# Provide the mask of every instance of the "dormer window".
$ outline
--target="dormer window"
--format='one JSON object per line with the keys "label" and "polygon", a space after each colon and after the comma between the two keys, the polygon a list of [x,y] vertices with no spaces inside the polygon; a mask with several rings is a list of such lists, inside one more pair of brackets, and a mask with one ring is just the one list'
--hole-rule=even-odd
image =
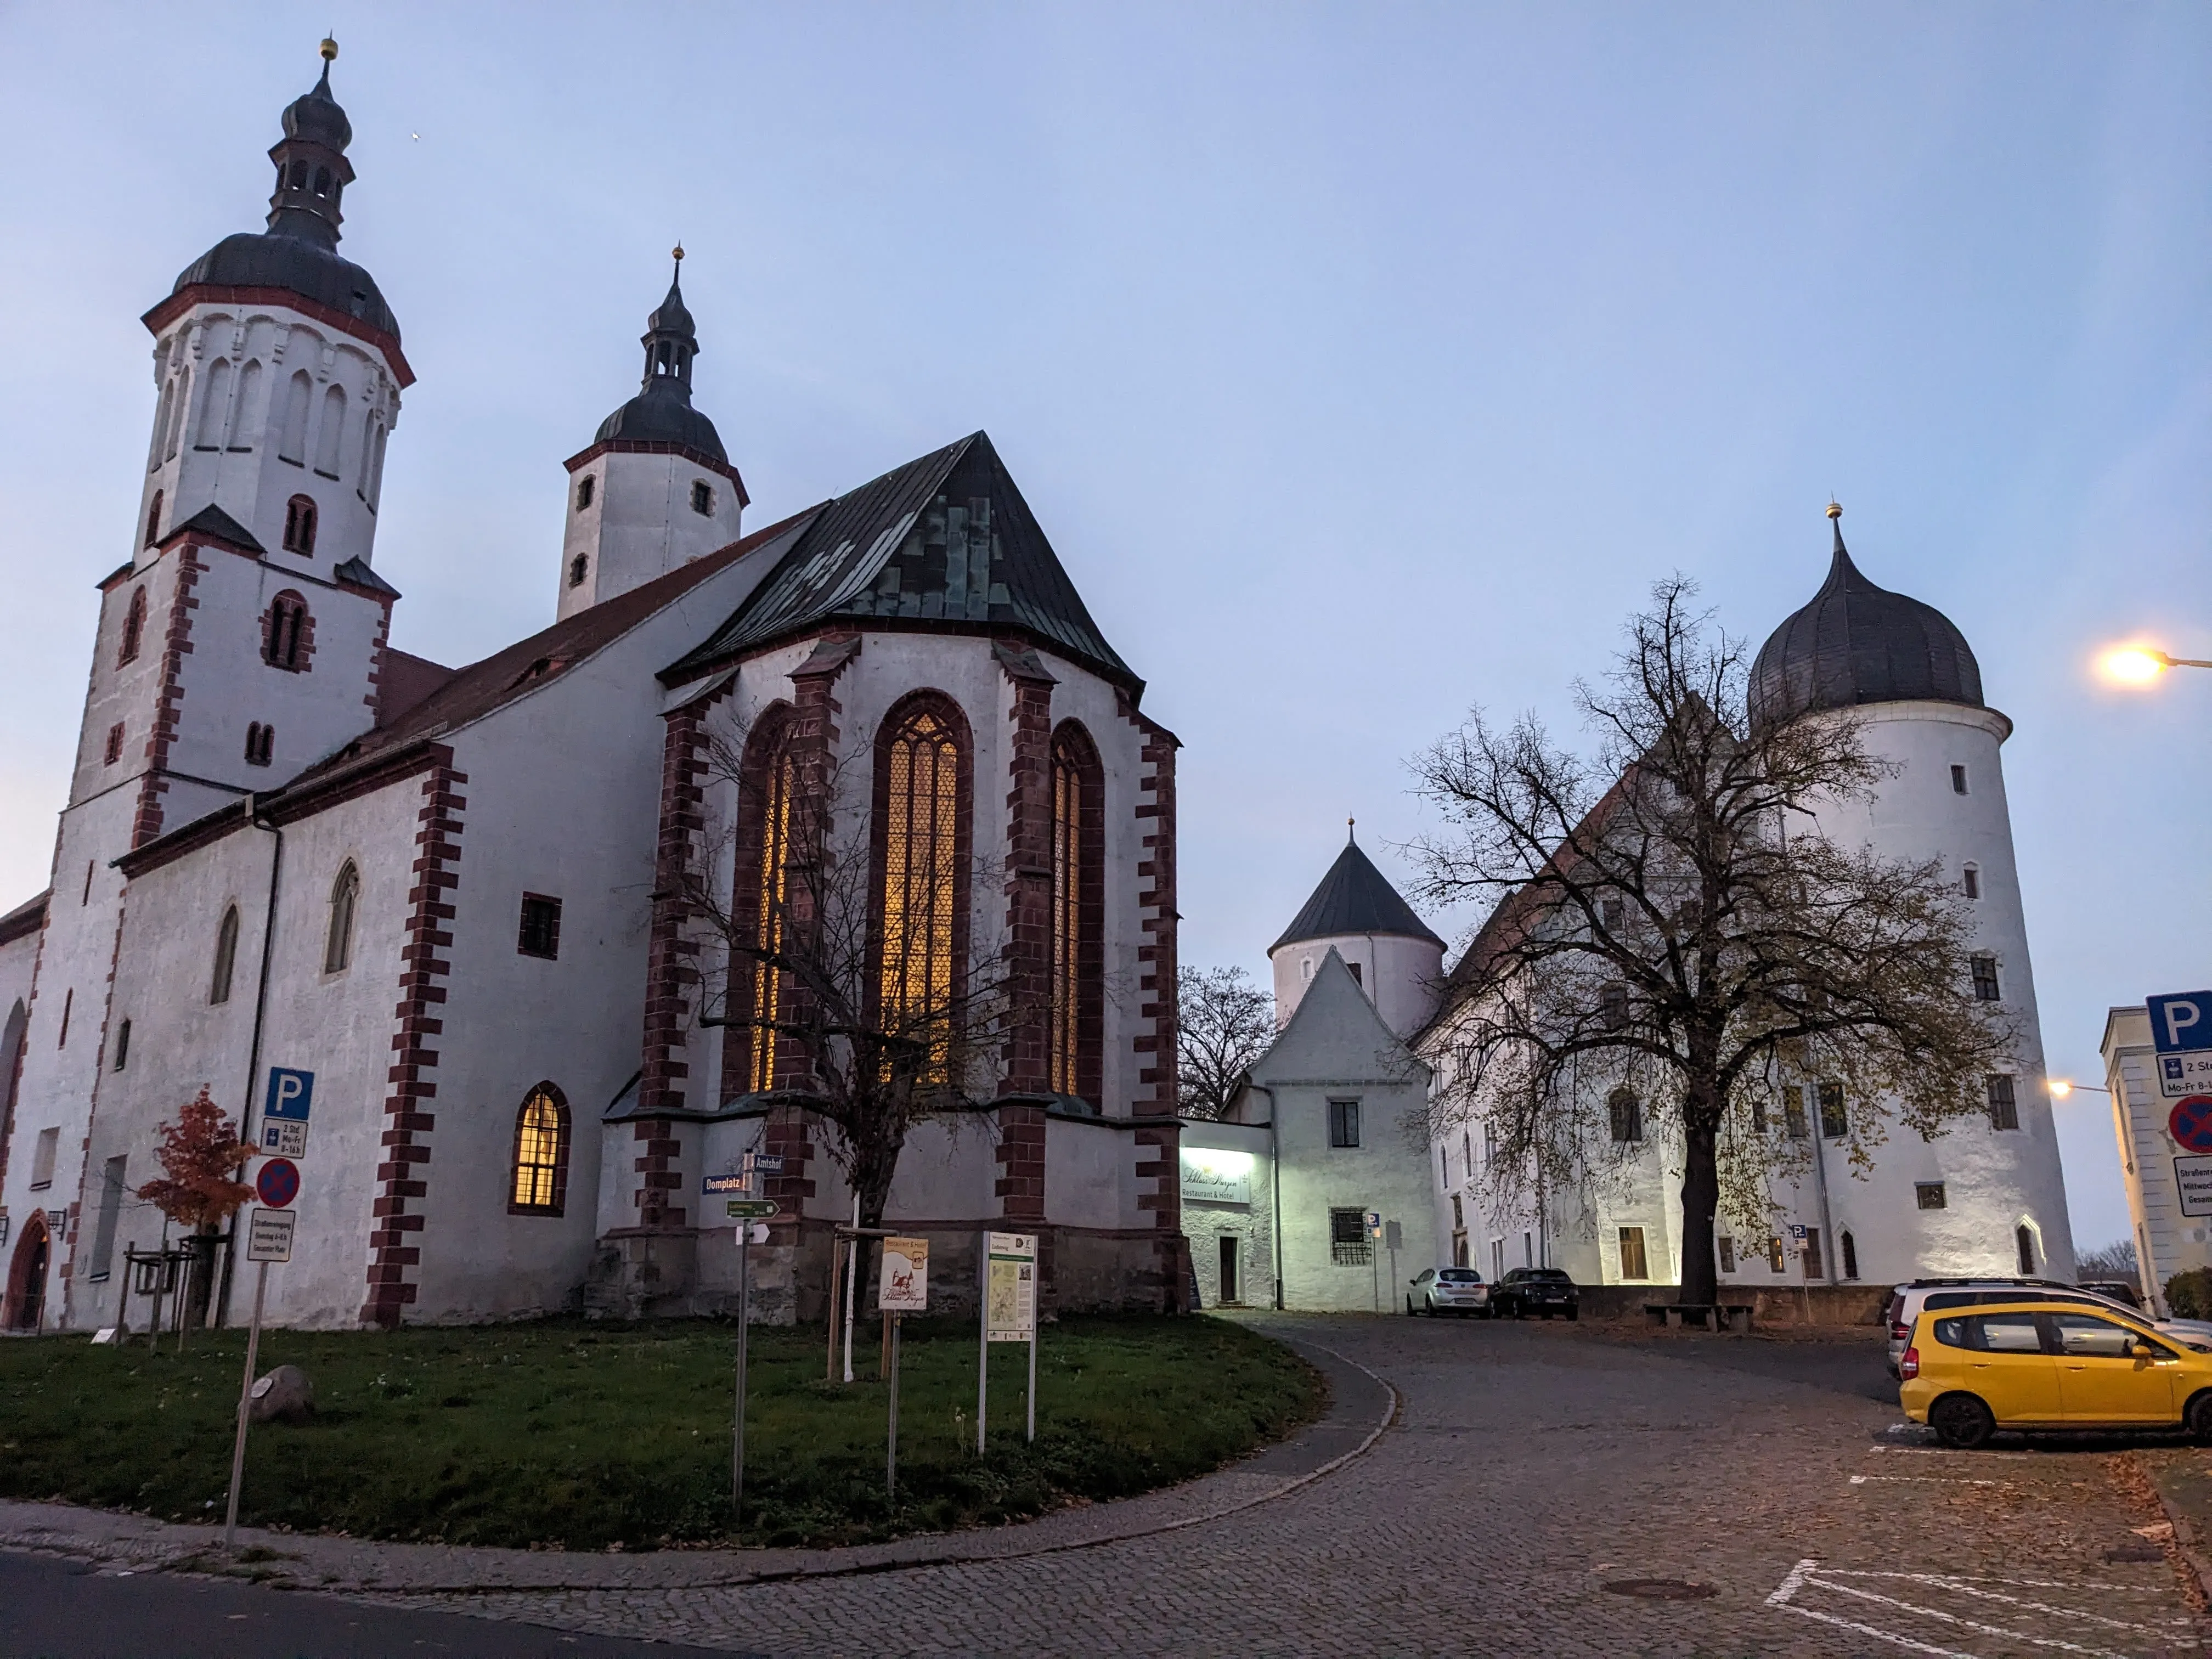
{"label": "dormer window", "polygon": [[585,511],[592,506],[595,493],[595,476],[586,475],[577,483],[575,495],[575,507],[578,512]]}
{"label": "dormer window", "polygon": [[314,550],[317,524],[317,506],[311,497],[299,494],[288,501],[282,545],[285,550],[312,557]]}
{"label": "dormer window", "polygon": [[691,508],[695,513],[703,516],[711,515],[714,508],[714,491],[704,480],[695,480],[691,486],[690,501]]}

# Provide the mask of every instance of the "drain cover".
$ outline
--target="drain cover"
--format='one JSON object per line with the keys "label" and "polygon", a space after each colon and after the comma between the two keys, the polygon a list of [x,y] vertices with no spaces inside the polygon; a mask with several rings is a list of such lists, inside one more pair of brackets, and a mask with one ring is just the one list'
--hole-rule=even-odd
{"label": "drain cover", "polygon": [[1709,1598],[1717,1595],[1717,1589],[1711,1585],[1674,1579],[1650,1578],[1613,1581],[1605,1583],[1602,1588],[1609,1592],[1645,1599],[1681,1601]]}

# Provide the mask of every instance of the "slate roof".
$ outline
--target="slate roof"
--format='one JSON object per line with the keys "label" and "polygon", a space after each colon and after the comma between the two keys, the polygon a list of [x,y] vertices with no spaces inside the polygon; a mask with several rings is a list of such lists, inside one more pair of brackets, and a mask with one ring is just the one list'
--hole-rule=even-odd
{"label": "slate roof", "polygon": [[648,382],[643,390],[610,415],[595,431],[594,442],[620,441],[668,444],[696,450],[726,465],[727,453],[711,418],[690,404],[689,391],[678,386],[672,377],[662,377]]}
{"label": "slate roof", "polygon": [[1893,701],[1929,700],[1984,706],[1978,661],[1960,629],[1932,605],[1875,585],[1854,565],[1846,550],[1837,522],[1830,574],[1813,599],[1782,623],[1766,641],[1753,664],[1749,689],[1749,714],[1760,725],[1785,720],[1811,711]]}
{"label": "slate roof", "polygon": [[1105,640],[984,432],[980,431],[882,476],[826,504],[781,564],[712,635],[661,675],[665,682],[678,683],[836,618],[872,626],[949,626],[970,631],[1018,630],[1140,695],[1143,684]]}
{"label": "slate roof", "polygon": [[181,272],[173,285],[173,294],[202,284],[233,288],[273,288],[289,290],[356,319],[397,342],[401,337],[398,321],[366,269],[307,239],[275,231],[236,234],[225,238]]}
{"label": "slate roof", "polygon": [[1354,842],[1349,842],[1287,929],[1269,949],[1269,953],[1287,945],[1306,939],[1369,933],[1409,937],[1443,945]]}
{"label": "slate roof", "polygon": [[210,503],[183,522],[172,527],[163,541],[185,532],[198,532],[265,556],[266,550],[249,531],[218,506]]}
{"label": "slate roof", "polygon": [[0,945],[36,931],[43,925],[51,896],[49,889],[0,916]]}

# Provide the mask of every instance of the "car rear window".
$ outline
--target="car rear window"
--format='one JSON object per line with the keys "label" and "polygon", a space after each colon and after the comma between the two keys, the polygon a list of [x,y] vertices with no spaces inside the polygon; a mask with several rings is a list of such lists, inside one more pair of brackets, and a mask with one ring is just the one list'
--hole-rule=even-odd
{"label": "car rear window", "polygon": [[1563,1269],[1534,1269],[1528,1272],[1527,1278],[1552,1282],[1566,1281],[1569,1276]]}
{"label": "car rear window", "polygon": [[1479,1272],[1470,1268],[1448,1268],[1438,1271],[1437,1277],[1440,1281],[1458,1284],[1480,1284],[1481,1280]]}

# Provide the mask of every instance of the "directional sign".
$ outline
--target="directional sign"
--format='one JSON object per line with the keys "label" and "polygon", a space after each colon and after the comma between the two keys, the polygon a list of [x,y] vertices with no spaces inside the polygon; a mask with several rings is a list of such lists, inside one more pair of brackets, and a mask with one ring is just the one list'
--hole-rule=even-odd
{"label": "directional sign", "polygon": [[760,1174],[779,1176],[784,1173],[785,1156],[779,1154],[758,1153],[748,1155],[748,1164]]}
{"label": "directional sign", "polygon": [[702,1192],[708,1195],[740,1194],[750,1190],[751,1182],[747,1176],[740,1174],[726,1174],[716,1176],[706,1176],[702,1181]]}
{"label": "directional sign", "polygon": [[263,1203],[276,1210],[287,1209],[298,1196],[301,1188],[301,1176],[297,1166],[286,1158],[273,1158],[265,1162],[257,1174],[255,1184],[257,1193]]}
{"label": "directional sign", "polygon": [[2212,1096],[2195,1094],[2177,1103],[2170,1115],[2169,1127],[2172,1139],[2189,1151],[2200,1153],[2212,1153]]}
{"label": "directional sign", "polygon": [[290,1260],[297,1214],[287,1210],[256,1209],[250,1215],[247,1238],[247,1260],[251,1261],[285,1263]]}
{"label": "directional sign", "polygon": [[271,1066],[262,1117],[261,1150],[294,1158],[304,1155],[312,1108],[314,1077],[312,1072]]}
{"label": "directional sign", "polygon": [[732,1219],[766,1219],[780,1213],[780,1207],[775,1201],[762,1200],[731,1200],[726,1203],[726,1214]]}

